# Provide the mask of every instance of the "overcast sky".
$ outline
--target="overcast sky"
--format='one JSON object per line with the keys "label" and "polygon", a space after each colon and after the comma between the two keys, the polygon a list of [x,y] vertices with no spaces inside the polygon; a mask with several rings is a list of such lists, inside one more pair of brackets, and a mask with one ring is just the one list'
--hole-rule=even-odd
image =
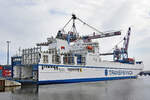
{"label": "overcast sky", "polygon": [[[122,30],[122,36],[108,38],[99,40],[100,44],[100,52],[106,52],[112,49],[115,44],[119,42],[126,34],[128,27],[131,27],[132,29],[131,37],[129,47],[129,56],[134,58],[138,60],[143,60],[145,66],[145,70],[150,69],[150,64],[149,62],[150,56],[150,1],[148,0],[0,0],[0,64],[6,64],[6,48],[7,46],[6,41],[9,40],[11,41],[10,48],[10,54],[11,56],[15,55],[18,51],[19,47],[24,48],[29,48],[34,47],[36,43],[45,42],[47,37],[55,36],[58,30],[62,28],[65,23],[70,19],[72,13],[74,13],[80,18],[89,24],[95,27],[101,31]],[[77,25],[78,32],[80,32],[80,35],[86,35],[91,34],[92,30],[82,24]]]}

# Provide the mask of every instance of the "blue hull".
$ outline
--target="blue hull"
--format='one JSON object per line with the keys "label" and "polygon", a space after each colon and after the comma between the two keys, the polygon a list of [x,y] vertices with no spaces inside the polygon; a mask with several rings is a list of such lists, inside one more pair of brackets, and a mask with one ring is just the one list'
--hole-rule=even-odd
{"label": "blue hull", "polygon": [[127,76],[123,77],[111,77],[97,78],[87,78],[77,79],[73,79],[59,80],[49,80],[43,81],[39,81],[36,83],[40,85],[45,84],[55,84],[68,83],[74,83],[85,82],[89,82],[102,81],[113,80],[126,79],[130,79],[137,78],[137,76]]}

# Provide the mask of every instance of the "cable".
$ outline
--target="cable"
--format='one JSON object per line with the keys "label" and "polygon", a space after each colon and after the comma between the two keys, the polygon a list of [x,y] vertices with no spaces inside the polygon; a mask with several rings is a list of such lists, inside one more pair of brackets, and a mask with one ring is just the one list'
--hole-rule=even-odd
{"label": "cable", "polygon": [[72,18],[64,25],[65,26],[61,29],[64,30],[65,27],[69,24],[72,19]]}
{"label": "cable", "polygon": [[95,28],[81,20],[82,19],[77,18],[79,21],[91,28],[99,33],[104,34],[104,33]]}
{"label": "cable", "polygon": [[[105,34],[97,29],[95,28],[94,27],[81,20],[81,19],[78,18],[74,14],[72,14],[72,18],[65,24],[64,27],[61,29],[64,30],[65,27],[70,23],[71,20],[73,20],[73,24],[75,20],[78,19],[82,23],[86,25],[92,29],[98,32],[98,33]],[[75,27],[74,27],[75,28]],[[76,29],[75,30],[76,30]]]}
{"label": "cable", "polygon": [[[118,42],[115,46],[120,44],[124,39],[122,39],[122,40]],[[108,52],[112,51],[114,48],[115,47],[111,48]]]}

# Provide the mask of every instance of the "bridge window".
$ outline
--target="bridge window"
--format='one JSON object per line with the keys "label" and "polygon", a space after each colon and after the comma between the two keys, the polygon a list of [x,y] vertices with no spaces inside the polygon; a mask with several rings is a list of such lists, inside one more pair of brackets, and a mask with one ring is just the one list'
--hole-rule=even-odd
{"label": "bridge window", "polygon": [[60,58],[60,56],[58,55],[53,55],[52,58],[52,63],[59,64],[61,63]]}
{"label": "bridge window", "polygon": [[65,55],[63,58],[63,63],[66,64],[74,64],[74,56],[72,55]]}
{"label": "bridge window", "polygon": [[48,55],[43,55],[43,63],[48,63]]}

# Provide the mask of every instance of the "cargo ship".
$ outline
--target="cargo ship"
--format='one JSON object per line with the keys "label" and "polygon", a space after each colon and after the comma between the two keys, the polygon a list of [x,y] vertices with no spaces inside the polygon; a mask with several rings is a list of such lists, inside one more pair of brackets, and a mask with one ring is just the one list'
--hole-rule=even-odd
{"label": "cargo ship", "polygon": [[[92,41],[95,39],[104,38],[121,35],[121,31],[107,32],[102,32],[90,25],[85,22],[79,18],[74,14],[72,14],[72,16],[70,20],[66,23],[62,29],[58,31],[56,37],[53,37],[47,38],[47,41],[42,43],[38,43],[37,42],[36,47],[33,48],[23,49],[21,55],[12,57],[12,77],[13,79],[22,83],[48,84],[63,83],[89,82],[99,81],[112,80],[124,79],[137,78],[137,76],[142,70],[144,66],[142,61],[137,61],[133,58],[129,58],[128,55],[128,48],[131,30],[131,28],[127,31],[127,35],[123,38],[123,44],[121,48],[120,48],[116,45],[112,52],[105,53],[101,53],[99,50],[99,42]],[[82,23],[90,28],[94,30],[95,31],[91,34],[93,35],[80,36],[76,29],[76,21],[78,21]],[[107,61],[102,59],[102,56],[106,56],[108,55],[112,55],[112,61]],[[65,28],[67,27],[69,23],[73,23],[72,24],[71,30],[67,31],[66,30]],[[43,48],[47,48],[44,51]]]}

